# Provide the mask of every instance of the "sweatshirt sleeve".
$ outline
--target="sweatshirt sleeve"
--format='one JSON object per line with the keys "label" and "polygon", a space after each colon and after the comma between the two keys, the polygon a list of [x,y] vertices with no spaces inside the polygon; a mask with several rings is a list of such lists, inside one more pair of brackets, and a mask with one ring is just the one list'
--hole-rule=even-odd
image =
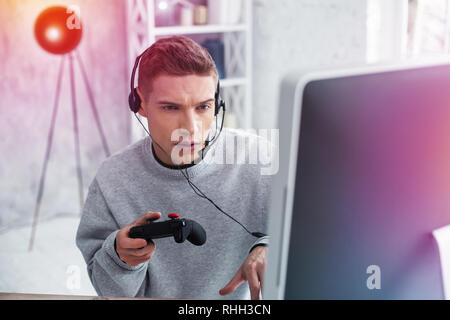
{"label": "sweatshirt sleeve", "polygon": [[120,259],[115,250],[115,241],[116,235],[120,228],[110,211],[96,179],[95,178],[89,188],[89,190],[76,236],[76,243],[86,261],[88,274],[92,284],[97,292],[101,296],[112,296],[135,297],[138,293],[145,282],[147,274],[148,262],[133,267],[128,265]]}
{"label": "sweatshirt sleeve", "polygon": [[260,246],[268,246],[269,244],[269,236],[264,236],[259,238],[253,243],[249,251],[249,254],[255,247]]}

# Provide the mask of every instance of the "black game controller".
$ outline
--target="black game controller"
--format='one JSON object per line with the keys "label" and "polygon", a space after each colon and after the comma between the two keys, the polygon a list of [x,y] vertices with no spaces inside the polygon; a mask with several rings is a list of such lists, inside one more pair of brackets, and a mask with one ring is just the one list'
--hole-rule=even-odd
{"label": "black game controller", "polygon": [[129,238],[140,238],[148,240],[173,236],[177,243],[183,243],[186,239],[193,244],[197,246],[203,245],[206,241],[206,232],[200,224],[192,220],[182,218],[180,220],[178,213],[172,213],[167,216],[171,219],[160,222],[150,222],[144,225],[134,227],[129,230]]}

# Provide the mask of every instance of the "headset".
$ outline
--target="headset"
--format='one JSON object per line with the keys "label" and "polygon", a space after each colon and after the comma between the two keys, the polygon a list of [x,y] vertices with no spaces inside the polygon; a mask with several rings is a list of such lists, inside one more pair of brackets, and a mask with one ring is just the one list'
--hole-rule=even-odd
{"label": "headset", "polygon": [[[139,94],[134,86],[135,78],[135,74],[139,64],[141,57],[145,54],[148,49],[146,49],[143,53],[136,58],[134,66],[132,71],[131,78],[130,88],[130,92],[128,100],[131,111],[136,114],[140,110],[141,106],[141,100]],[[215,106],[214,115],[216,118],[222,108],[225,113],[225,101],[221,99],[220,94],[220,80],[218,82],[215,94]]]}
{"label": "headset", "polygon": [[[167,153],[152,137],[150,133],[143,124],[136,114],[141,109],[141,100],[136,88],[134,87],[136,71],[142,56],[146,53],[149,48],[147,48],[144,52],[137,57],[131,74],[130,91],[128,100],[130,109],[134,114],[136,118],[150,137],[163,152],[167,154]],[[241,223],[223,210],[202,192],[191,180],[187,168],[183,168],[181,172],[196,195],[207,200],[217,208],[222,213],[240,225],[246,232],[255,237],[258,238],[266,236],[266,234],[259,232],[251,232]],[[214,114],[216,121],[216,133],[217,131],[217,116],[222,108],[223,111],[220,130],[218,135],[214,134],[213,139],[205,141],[205,146],[202,150],[202,160],[204,151],[207,147],[211,147],[216,141],[222,131],[224,122],[226,108],[225,101],[220,98],[220,81],[218,80],[215,96],[215,107]]]}

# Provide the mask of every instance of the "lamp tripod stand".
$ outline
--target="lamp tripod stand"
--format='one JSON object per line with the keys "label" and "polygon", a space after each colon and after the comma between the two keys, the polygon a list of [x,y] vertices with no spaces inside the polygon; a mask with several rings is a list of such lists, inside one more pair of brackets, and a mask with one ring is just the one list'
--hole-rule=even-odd
{"label": "lamp tripod stand", "polygon": [[58,112],[59,100],[61,88],[62,78],[64,71],[65,60],[68,59],[69,63],[69,71],[72,109],[76,167],[78,184],[78,191],[80,206],[80,215],[82,209],[84,200],[81,161],[79,133],[77,103],[76,98],[74,68],[74,61],[75,59],[78,63],[86,89],[95,121],[101,140],[106,157],[110,156],[110,151],[100,121],[99,116],[93,95],[84,66],[78,52],[75,51],[62,55],[57,79],[55,99],[52,113],[50,126],[47,138],[47,144],[39,184],[36,200],[33,220],[28,250],[30,251],[33,249],[40,210],[42,200],[44,191],[46,174],[52,146],[56,120]]}

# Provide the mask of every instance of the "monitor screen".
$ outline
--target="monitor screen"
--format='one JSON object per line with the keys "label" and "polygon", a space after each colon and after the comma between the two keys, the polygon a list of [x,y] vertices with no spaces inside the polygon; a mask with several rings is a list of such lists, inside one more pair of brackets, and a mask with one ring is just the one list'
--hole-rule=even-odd
{"label": "monitor screen", "polygon": [[443,299],[443,287],[438,246],[432,234],[433,230],[450,224],[450,64],[439,65],[359,72],[344,72],[345,76],[313,77],[296,88],[292,108],[299,108],[288,127],[296,128],[288,132],[291,163],[286,164],[286,171],[279,176],[275,188],[285,183],[283,202],[284,217],[278,228],[285,240],[278,243],[279,252],[270,254],[268,263],[276,264],[276,284],[268,287],[279,289],[277,298],[297,299]]}

